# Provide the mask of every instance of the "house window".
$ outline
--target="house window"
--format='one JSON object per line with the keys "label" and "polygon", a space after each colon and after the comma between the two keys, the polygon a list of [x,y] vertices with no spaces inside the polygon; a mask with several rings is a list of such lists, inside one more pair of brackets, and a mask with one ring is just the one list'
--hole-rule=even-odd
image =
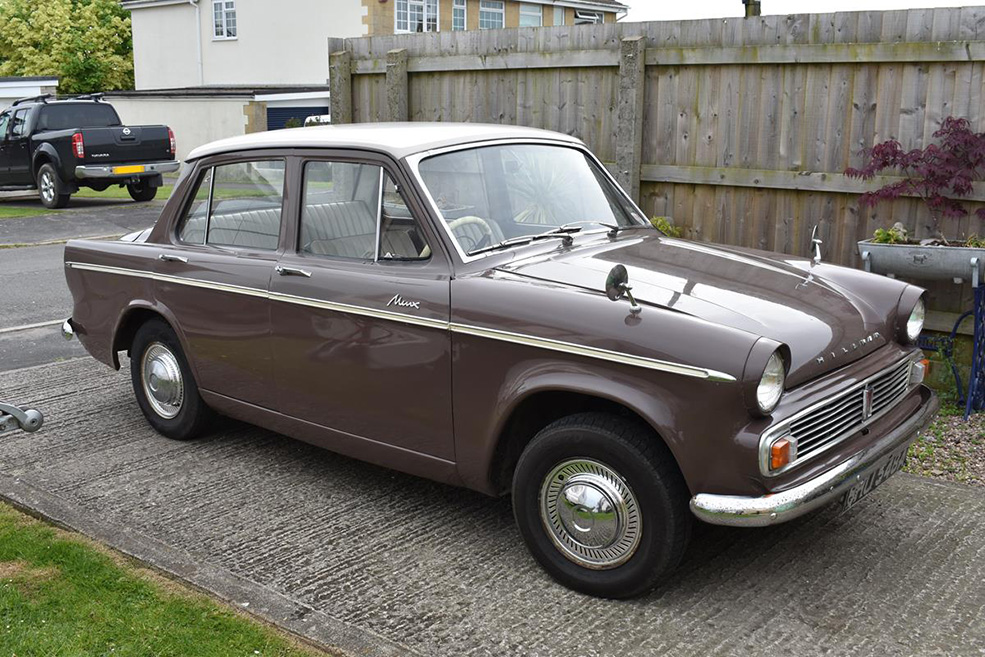
{"label": "house window", "polygon": [[503,0],[480,0],[479,25],[479,29],[497,29],[505,27],[505,9]]}
{"label": "house window", "polygon": [[554,19],[553,24],[556,26],[563,26],[565,21],[565,9],[562,7],[554,7]]}
{"label": "house window", "polygon": [[453,0],[453,6],[452,29],[457,31],[466,30],[467,0]]}
{"label": "house window", "polygon": [[542,26],[542,10],[540,5],[535,4],[521,3],[519,9],[519,27],[538,27]]}
{"label": "house window", "polygon": [[235,39],[237,36],[237,21],[235,5],[235,0],[213,0],[214,28],[214,39]]}
{"label": "house window", "polygon": [[586,11],[577,10],[575,13],[574,25],[585,24],[600,24],[604,22],[603,16],[602,12]]}
{"label": "house window", "polygon": [[396,0],[395,7],[395,32],[401,33],[414,32],[433,32],[438,31],[438,0]]}

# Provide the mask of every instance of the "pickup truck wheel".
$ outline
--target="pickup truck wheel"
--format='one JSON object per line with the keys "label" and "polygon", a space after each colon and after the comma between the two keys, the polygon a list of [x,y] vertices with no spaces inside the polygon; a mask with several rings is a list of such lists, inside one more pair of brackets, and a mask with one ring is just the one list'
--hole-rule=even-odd
{"label": "pickup truck wheel", "polygon": [[127,189],[132,199],[138,202],[145,202],[153,200],[156,196],[158,188],[150,185],[145,181],[127,184]]}
{"label": "pickup truck wheel", "polygon": [[146,322],[137,330],[131,348],[131,379],[137,402],[148,421],[158,432],[167,437],[178,440],[189,440],[199,436],[206,427],[213,414],[200,397],[198,389],[174,331],[162,320],[153,319]]}
{"label": "pickup truck wheel", "polygon": [[584,413],[557,420],[538,433],[521,455],[513,477],[513,507],[519,530],[532,554],[551,576],[567,587],[590,595],[612,598],[628,598],[648,592],[679,564],[690,537],[691,523],[687,487],[668,449],[643,424],[605,413]]}
{"label": "pickup truck wheel", "polygon": [[57,172],[51,164],[45,163],[40,168],[36,179],[40,199],[43,205],[48,208],[53,209],[63,208],[67,206],[70,198],[70,193],[64,191],[65,187]]}

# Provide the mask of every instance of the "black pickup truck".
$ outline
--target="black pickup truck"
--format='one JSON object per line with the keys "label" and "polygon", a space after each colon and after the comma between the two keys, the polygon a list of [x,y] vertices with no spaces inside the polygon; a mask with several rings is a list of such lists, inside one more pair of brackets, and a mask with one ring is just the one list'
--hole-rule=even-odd
{"label": "black pickup truck", "polygon": [[126,187],[135,201],[148,201],[154,198],[162,182],[162,174],[178,170],[180,164],[175,158],[175,141],[173,133],[167,126],[124,126],[114,108],[101,100],[99,94],[60,101],[51,100],[49,95],[18,100],[9,108],[0,113],[0,190],[38,189],[41,202],[48,208],[65,207],[72,193],[84,186],[101,192],[114,184]]}

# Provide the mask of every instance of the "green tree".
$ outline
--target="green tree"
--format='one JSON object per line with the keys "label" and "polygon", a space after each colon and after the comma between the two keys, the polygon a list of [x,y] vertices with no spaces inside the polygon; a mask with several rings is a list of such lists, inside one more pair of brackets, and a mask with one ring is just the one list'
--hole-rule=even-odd
{"label": "green tree", "polygon": [[59,91],[65,93],[84,93],[133,88],[133,71],[131,21],[127,11],[122,9],[116,0],[0,0],[0,76],[56,76],[60,78]]}

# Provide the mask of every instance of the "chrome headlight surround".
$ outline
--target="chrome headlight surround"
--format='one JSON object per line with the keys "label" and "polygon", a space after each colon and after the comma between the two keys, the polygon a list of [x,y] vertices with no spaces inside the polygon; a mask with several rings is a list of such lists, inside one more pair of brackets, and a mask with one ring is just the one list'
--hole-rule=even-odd
{"label": "chrome headlight surround", "polygon": [[753,417],[769,417],[781,400],[786,383],[785,381],[790,361],[789,348],[784,344],[768,338],[760,338],[752,348],[746,362],[742,379],[742,387],[745,406]]}
{"label": "chrome headlight surround", "polygon": [[778,349],[772,353],[768,360],[756,390],[756,401],[758,410],[764,415],[769,415],[776,407],[782,396],[785,384],[786,366],[782,355]]}
{"label": "chrome headlight surround", "polygon": [[917,301],[910,313],[908,318],[904,326],[904,335],[910,344],[915,344],[924,327],[926,310],[922,295]]}

